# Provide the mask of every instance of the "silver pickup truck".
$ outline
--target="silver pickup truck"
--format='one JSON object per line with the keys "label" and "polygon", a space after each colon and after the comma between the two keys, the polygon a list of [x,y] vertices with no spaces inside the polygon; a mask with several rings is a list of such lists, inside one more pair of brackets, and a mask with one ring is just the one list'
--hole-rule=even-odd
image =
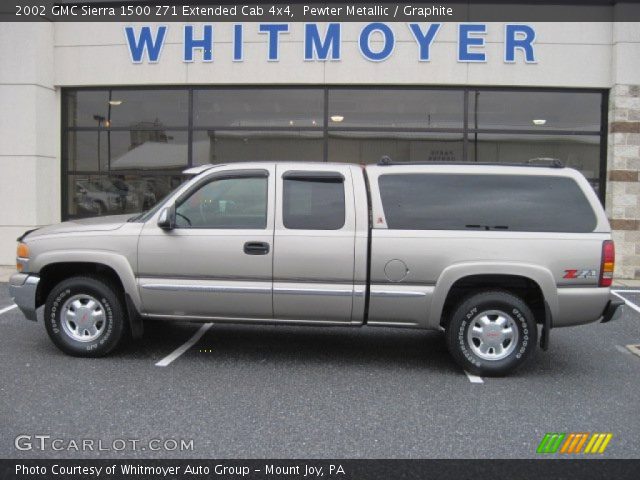
{"label": "silver pickup truck", "polygon": [[611,320],[622,303],[610,294],[614,263],[614,247],[606,215],[592,187],[579,172],[556,164],[532,166],[472,164],[395,164],[391,161],[365,167],[349,164],[260,162],[196,167],[185,172],[194,175],[151,210],[136,216],[116,216],[70,221],[25,233],[18,241],[18,272],[10,280],[10,294],[27,318],[36,321],[36,309],[44,304],[44,324],[53,342],[68,355],[101,356],[111,352],[125,336],[141,337],[144,320],[172,319],[193,321],[338,326],[376,326],[443,330],[451,355],[467,371],[482,375],[505,375],[531,356],[538,343],[546,350],[551,329]]}

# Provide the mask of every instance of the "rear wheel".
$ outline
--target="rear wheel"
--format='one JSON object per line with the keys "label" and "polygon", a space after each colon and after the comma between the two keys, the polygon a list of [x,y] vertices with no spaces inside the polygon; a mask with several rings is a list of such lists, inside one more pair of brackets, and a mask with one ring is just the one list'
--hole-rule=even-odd
{"label": "rear wheel", "polygon": [[532,312],[522,299],[508,292],[502,291],[487,291],[477,293],[464,300],[453,313],[446,329],[446,337],[448,349],[458,364],[471,373],[486,376],[501,376],[512,372],[529,358],[535,349],[537,338],[537,326]]}
{"label": "rear wheel", "polygon": [[48,296],[45,307],[44,323],[49,336],[56,346],[66,353],[74,356],[97,357],[108,354],[117,347],[123,336],[125,328],[125,310],[114,285],[102,278],[85,276],[78,276],[64,280],[54,287]]}

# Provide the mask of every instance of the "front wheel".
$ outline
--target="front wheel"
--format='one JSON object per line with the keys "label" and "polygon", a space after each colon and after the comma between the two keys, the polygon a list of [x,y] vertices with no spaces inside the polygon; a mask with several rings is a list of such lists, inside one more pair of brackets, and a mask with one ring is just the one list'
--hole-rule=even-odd
{"label": "front wheel", "polygon": [[78,276],[64,280],[54,287],[46,299],[44,321],[47,332],[54,344],[62,351],[72,356],[95,357],[104,356],[116,348],[122,339],[125,328],[125,310],[114,286],[106,280],[98,277]]}
{"label": "front wheel", "polygon": [[535,349],[537,341],[537,327],[535,319],[530,309],[519,297],[505,291],[487,291],[475,294],[463,301],[454,312],[446,328],[446,338],[448,349],[458,364],[471,373],[484,376],[501,376],[512,372],[529,358]]}

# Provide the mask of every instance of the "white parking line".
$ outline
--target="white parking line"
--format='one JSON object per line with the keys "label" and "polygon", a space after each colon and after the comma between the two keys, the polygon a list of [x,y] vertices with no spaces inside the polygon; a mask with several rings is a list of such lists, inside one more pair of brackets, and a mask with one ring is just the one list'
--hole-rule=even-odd
{"label": "white parking line", "polygon": [[0,315],[1,315],[18,307],[15,304],[8,307],[4,308],[0,310]]}
{"label": "white parking line", "polygon": [[627,306],[639,313],[640,313],[640,306],[637,305],[627,299],[615,291],[612,290],[611,293],[612,293],[624,301]]}
{"label": "white parking line", "polygon": [[465,373],[471,383],[476,383],[480,384],[484,383],[483,379],[479,376],[474,375],[470,373],[465,370]]}
{"label": "white parking line", "polygon": [[626,348],[620,345],[615,345],[616,350],[617,350],[621,353],[627,355],[631,355],[631,352]]}
{"label": "white parking line", "polygon": [[211,323],[204,323],[199,329],[193,336],[182,345],[175,350],[170,354],[155,364],[156,366],[161,367],[165,367],[172,363],[176,359],[191,348],[206,332],[213,324]]}

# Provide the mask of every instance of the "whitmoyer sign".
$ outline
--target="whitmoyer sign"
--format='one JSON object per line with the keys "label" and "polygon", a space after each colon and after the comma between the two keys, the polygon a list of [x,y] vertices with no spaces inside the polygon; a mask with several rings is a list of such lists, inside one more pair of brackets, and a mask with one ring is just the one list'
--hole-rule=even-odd
{"label": "whitmoyer sign", "polygon": [[[169,28],[182,28],[183,47],[182,52],[184,62],[214,62],[216,58],[215,50],[216,28],[214,24],[176,26],[162,25],[156,27],[146,26],[139,27],[127,26],[124,31],[132,63],[155,63],[161,61],[163,47]],[[416,60],[427,63],[430,59],[431,50],[442,23],[424,23],[390,24],[379,22],[364,24],[358,35],[358,45],[361,55],[369,61],[381,62],[393,55],[396,42],[397,28],[408,28],[416,45]],[[330,23],[326,24],[306,23],[303,30],[302,54],[305,61],[341,61],[342,33],[342,23]],[[224,40],[233,44],[230,60],[240,62],[244,59],[244,34],[246,28],[257,28],[258,33],[264,35],[268,46],[265,61],[279,61],[279,42],[282,37],[290,34],[290,25],[286,23],[262,23],[249,26],[241,24],[233,25],[232,38]],[[524,24],[505,24],[504,29],[503,61],[507,63],[536,63],[535,45],[536,33],[532,26]],[[489,26],[484,23],[459,23],[457,31],[457,62],[488,62],[488,55],[485,49],[485,38]]]}

